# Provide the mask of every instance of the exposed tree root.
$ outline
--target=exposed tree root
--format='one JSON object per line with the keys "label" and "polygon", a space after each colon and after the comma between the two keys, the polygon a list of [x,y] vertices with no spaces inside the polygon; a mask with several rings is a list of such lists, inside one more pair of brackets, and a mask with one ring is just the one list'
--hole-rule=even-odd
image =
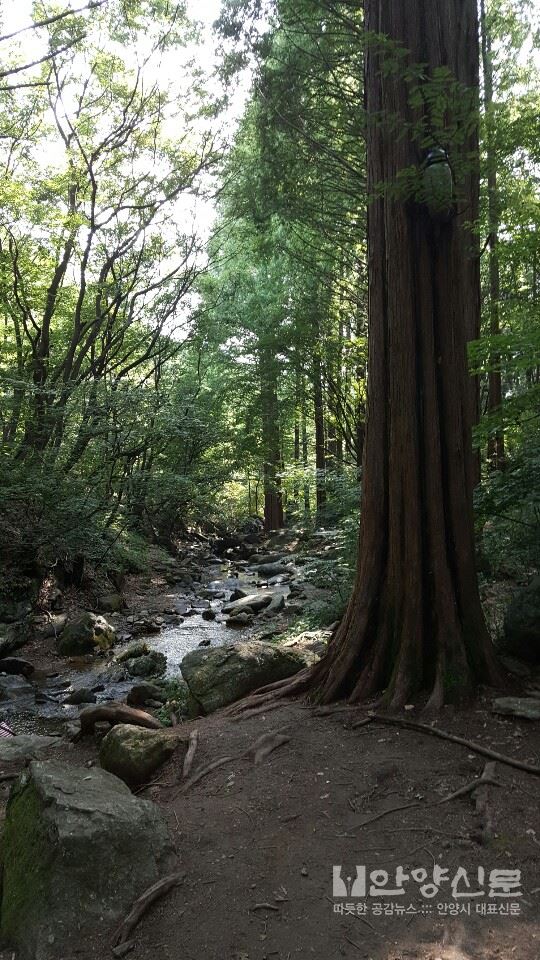
{"label": "exposed tree root", "polygon": [[197,750],[199,734],[198,729],[196,729],[191,732],[189,740],[189,746],[184,761],[182,773],[182,779],[187,779],[191,771],[196,751]]}
{"label": "exposed tree root", "polygon": [[110,703],[90,706],[83,709],[79,717],[81,725],[80,733],[77,738],[93,732],[97,722],[108,722],[113,725],[125,723],[151,729],[161,729],[162,725],[159,720],[144,711],[126,705],[118,702],[110,702]]}
{"label": "exposed tree root", "polygon": [[268,734],[260,738],[252,748],[250,748],[249,754],[253,755],[255,765],[258,765],[263,759],[280,746],[290,741],[291,737],[278,732],[273,734]]}
{"label": "exposed tree root", "polygon": [[407,810],[420,807],[425,805],[419,803],[414,803],[410,804],[403,804],[390,808],[375,815],[359,824],[352,829],[358,829],[381,819],[389,814],[403,810]]}
{"label": "exposed tree root", "polygon": [[273,710],[280,709],[287,705],[287,701],[280,701],[273,703],[269,703],[265,707],[265,705],[231,716],[231,721],[236,722],[269,712]]}
{"label": "exposed tree root", "polygon": [[483,788],[487,785],[492,785],[500,787],[504,786],[492,776],[488,768],[495,770],[495,762],[489,762],[485,767],[481,777],[471,782],[448,795],[439,801],[437,805],[446,803],[463,796],[473,793],[481,788]]}
{"label": "exposed tree root", "polygon": [[226,756],[213,761],[202,768],[183,784],[181,791],[182,793],[186,792],[194,785],[215,769],[227,763],[241,758],[232,756]]}
{"label": "exposed tree root", "polygon": [[309,687],[313,667],[306,667],[297,673],[293,678],[289,678],[269,684],[258,689],[244,699],[236,702],[224,710],[223,716],[238,716],[243,713],[257,707],[272,703],[277,700],[305,692]]}
{"label": "exposed tree root", "polygon": [[481,778],[477,782],[479,788],[475,796],[476,812],[480,820],[480,840],[483,845],[490,840],[493,833],[493,820],[491,808],[489,802],[489,795],[488,784],[502,785],[493,779],[496,765],[494,761],[486,764]]}
{"label": "exposed tree root", "polygon": [[175,873],[159,880],[151,886],[136,900],[128,914],[117,929],[114,935],[113,942],[113,947],[126,943],[130,935],[144,914],[155,901],[166,894],[174,887],[180,884],[185,878],[185,874]]}
{"label": "exposed tree root", "polygon": [[378,714],[374,714],[370,719],[384,724],[398,726],[435,736],[462,745],[475,752],[491,759],[524,771],[540,777],[540,767],[528,763],[502,754],[474,742],[438,729],[423,723],[394,717],[389,717]]}

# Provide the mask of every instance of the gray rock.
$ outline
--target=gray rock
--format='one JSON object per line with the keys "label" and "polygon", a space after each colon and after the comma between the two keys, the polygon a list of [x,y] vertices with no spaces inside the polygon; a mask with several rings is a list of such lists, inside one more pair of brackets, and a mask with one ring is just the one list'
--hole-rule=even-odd
{"label": "gray rock", "polygon": [[493,701],[493,708],[494,712],[505,715],[532,720],[540,720],[540,700],[530,697],[525,698],[515,697],[503,697]]}
{"label": "gray rock", "polygon": [[150,780],[152,774],[170,758],[181,742],[177,733],[173,730],[151,730],[127,724],[119,724],[114,726],[101,742],[99,755],[101,767],[119,777],[132,788]]}
{"label": "gray rock", "polygon": [[0,763],[25,763],[31,760],[40,758],[47,754],[51,749],[58,747],[61,742],[60,737],[43,736],[32,734],[22,734],[11,737],[4,737],[0,738]]}
{"label": "gray rock", "polygon": [[216,611],[211,608],[202,611],[202,619],[206,621],[212,621],[216,619]]}
{"label": "gray rock", "polygon": [[23,677],[8,675],[0,676],[0,699],[2,708],[7,709],[11,708],[20,710],[33,709],[35,705],[35,687]]}
{"label": "gray rock", "polygon": [[161,703],[165,702],[166,696],[161,688],[154,684],[147,682],[143,682],[134,685],[127,694],[127,704],[135,707],[142,706],[150,701],[158,701]]}
{"label": "gray rock", "polygon": [[285,597],[283,593],[277,593],[277,592],[273,594],[270,604],[265,608],[264,613],[264,617],[272,616],[277,613],[281,611],[285,606]]}
{"label": "gray rock", "polygon": [[272,564],[282,564],[286,561],[282,554],[278,553],[259,554],[255,553],[248,558],[249,562],[252,566],[256,566]]}
{"label": "gray rock", "polygon": [[57,644],[58,651],[61,655],[70,656],[75,656],[93,652],[96,648],[103,651],[113,646],[116,640],[116,633],[114,627],[102,616],[87,612],[73,621],[68,623],[62,632]]}
{"label": "gray rock", "polygon": [[116,662],[122,663],[137,657],[141,657],[146,655],[151,651],[146,643],[140,641],[133,644],[116,656]]}
{"label": "gray rock", "polygon": [[3,673],[13,675],[20,675],[26,678],[30,677],[34,672],[35,669],[33,664],[29,661],[18,657],[3,657],[0,661],[0,673]]}
{"label": "gray rock", "polygon": [[257,573],[262,577],[270,578],[281,575],[288,574],[293,575],[295,572],[295,567],[291,564],[286,565],[283,563],[267,564],[258,565],[256,568]]}
{"label": "gray rock", "polygon": [[85,703],[93,703],[97,702],[96,694],[88,688],[83,687],[74,690],[67,696],[64,702],[67,704],[77,705]]}
{"label": "gray rock", "polygon": [[293,675],[304,666],[304,661],[297,654],[273,644],[254,641],[244,641],[237,644],[192,651],[183,658],[181,666],[182,674],[195,701],[200,705],[202,712],[207,714],[244,696],[258,687]]}
{"label": "gray rock", "polygon": [[37,618],[34,622],[34,628],[37,636],[44,639],[59,635],[66,626],[68,619],[67,614],[63,613],[43,618]]}
{"label": "gray rock", "polygon": [[241,612],[233,614],[226,619],[225,624],[228,627],[245,627],[253,622],[253,616],[246,611],[241,611]]}
{"label": "gray rock", "polygon": [[100,768],[77,767],[54,761],[34,761],[13,790],[8,804],[2,848],[3,881],[1,919],[3,936],[17,949],[20,960],[57,960],[78,955],[82,945],[98,934],[109,937],[113,927],[145,889],[170,870],[173,864],[173,852],[165,823],[157,806],[135,797],[123,782]]}
{"label": "gray rock", "polygon": [[98,597],[96,605],[98,610],[102,613],[113,613],[120,612],[125,606],[125,601],[121,594],[114,592],[104,594]]}
{"label": "gray rock", "polygon": [[5,657],[24,646],[31,638],[31,634],[28,626],[24,623],[9,623],[11,624],[2,623],[0,626],[0,657]]}
{"label": "gray rock", "polygon": [[250,594],[238,600],[231,601],[223,605],[222,610],[223,614],[229,614],[235,616],[243,612],[255,612],[263,609],[271,603],[273,596],[272,591],[266,590],[262,590]]}
{"label": "gray rock", "polygon": [[537,576],[523,589],[514,596],[506,611],[504,622],[504,647],[506,652],[513,656],[530,663],[540,663],[540,577]]}
{"label": "gray rock", "polygon": [[148,654],[128,660],[124,664],[129,674],[134,677],[156,677],[161,676],[165,673],[167,664],[166,656],[162,653],[157,651],[150,651]]}

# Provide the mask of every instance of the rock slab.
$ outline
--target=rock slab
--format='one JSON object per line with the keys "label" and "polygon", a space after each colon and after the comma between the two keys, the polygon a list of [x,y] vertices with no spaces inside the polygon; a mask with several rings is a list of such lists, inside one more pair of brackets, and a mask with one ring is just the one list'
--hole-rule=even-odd
{"label": "rock slab", "polygon": [[540,720],[540,700],[533,697],[505,697],[494,700],[493,705],[494,712],[505,715],[532,720]]}
{"label": "rock slab", "polygon": [[71,766],[51,760],[32,762],[13,789],[8,803],[2,850],[3,885],[1,911],[2,933],[18,951],[19,960],[57,960],[77,955],[84,940],[109,935],[112,927],[147,887],[170,870],[173,864],[173,852],[165,823],[157,807],[147,801],[135,798],[123,782],[102,769]]}

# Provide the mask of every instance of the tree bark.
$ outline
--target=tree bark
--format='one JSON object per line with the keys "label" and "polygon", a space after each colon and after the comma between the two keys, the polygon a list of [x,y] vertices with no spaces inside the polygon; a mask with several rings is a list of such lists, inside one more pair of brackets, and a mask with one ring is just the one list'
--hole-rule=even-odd
{"label": "tree bark", "polygon": [[280,475],[281,461],[279,418],[279,408],[277,388],[277,365],[275,356],[270,348],[264,347],[260,354],[261,395],[264,468],[264,526],[267,531],[279,529],[284,526],[284,517]]}
{"label": "tree bark", "polygon": [[[312,675],[314,696],[324,703],[345,696],[356,702],[383,691],[386,704],[398,708],[422,694],[429,709],[469,696],[477,683],[494,681],[499,673],[480,604],[475,567],[472,495],[475,472],[470,438],[476,392],[468,372],[466,344],[478,331],[480,304],[478,244],[465,225],[476,220],[478,211],[477,120],[472,121],[459,155],[472,157],[456,186],[456,214],[446,223],[432,220],[424,204],[398,194],[395,181],[406,168],[421,168],[423,153],[410,134],[419,117],[402,73],[384,70],[382,48],[368,39],[366,57],[366,98],[368,117],[369,377],[359,557],[355,587],[348,609],[326,656]],[[424,76],[445,65],[460,84],[478,91],[478,27],[475,0],[365,0],[367,37],[382,33],[409,50],[406,62],[425,65]],[[404,126],[398,131],[384,119],[398,117]]]}
{"label": "tree bark", "polygon": [[[486,134],[488,211],[489,251],[489,301],[490,333],[491,337],[500,335],[500,317],[499,313],[500,291],[500,268],[498,247],[500,219],[498,186],[494,136],[493,99],[493,73],[491,39],[487,22],[485,0],[481,0],[480,9]],[[502,388],[499,356],[495,350],[490,359],[490,367],[488,383],[488,410],[491,414],[501,410],[502,403]],[[503,470],[505,465],[504,434],[500,428],[489,438],[487,456],[490,470]]]}

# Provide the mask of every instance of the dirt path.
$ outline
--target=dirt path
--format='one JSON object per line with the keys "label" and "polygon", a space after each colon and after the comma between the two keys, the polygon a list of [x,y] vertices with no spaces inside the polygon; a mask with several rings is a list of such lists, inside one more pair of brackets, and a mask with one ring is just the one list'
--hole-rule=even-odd
{"label": "dirt path", "polygon": [[[200,740],[194,770],[224,755],[239,756],[266,731],[284,731],[292,738],[258,765],[237,758],[219,767],[184,794],[174,783],[180,772],[174,760],[162,774],[162,782],[144,793],[163,807],[173,832],[186,881],[146,917],[135,935],[134,960],[270,960],[353,958],[439,960],[537,960],[540,955],[540,779],[498,764],[496,775],[502,786],[489,788],[494,837],[486,846],[480,842],[480,825],[471,795],[437,806],[432,805],[482,773],[485,760],[462,747],[417,733],[376,725],[352,730],[348,713],[319,717],[298,703],[237,723],[218,715],[190,724],[199,728]],[[468,713],[444,712],[438,725],[513,756],[539,763],[540,728],[497,719],[481,707]],[[418,893],[422,882],[404,881],[405,895],[333,899],[332,865],[343,865],[342,877],[355,876],[356,865],[389,872],[389,887],[398,867],[426,870],[429,883],[436,865],[449,869],[438,893],[429,900]],[[490,872],[521,869],[521,896],[487,897]],[[466,870],[473,890],[478,887],[477,868],[485,868],[485,896],[453,899],[449,884],[460,866]],[[384,811],[403,804],[412,806],[365,823]]]}

